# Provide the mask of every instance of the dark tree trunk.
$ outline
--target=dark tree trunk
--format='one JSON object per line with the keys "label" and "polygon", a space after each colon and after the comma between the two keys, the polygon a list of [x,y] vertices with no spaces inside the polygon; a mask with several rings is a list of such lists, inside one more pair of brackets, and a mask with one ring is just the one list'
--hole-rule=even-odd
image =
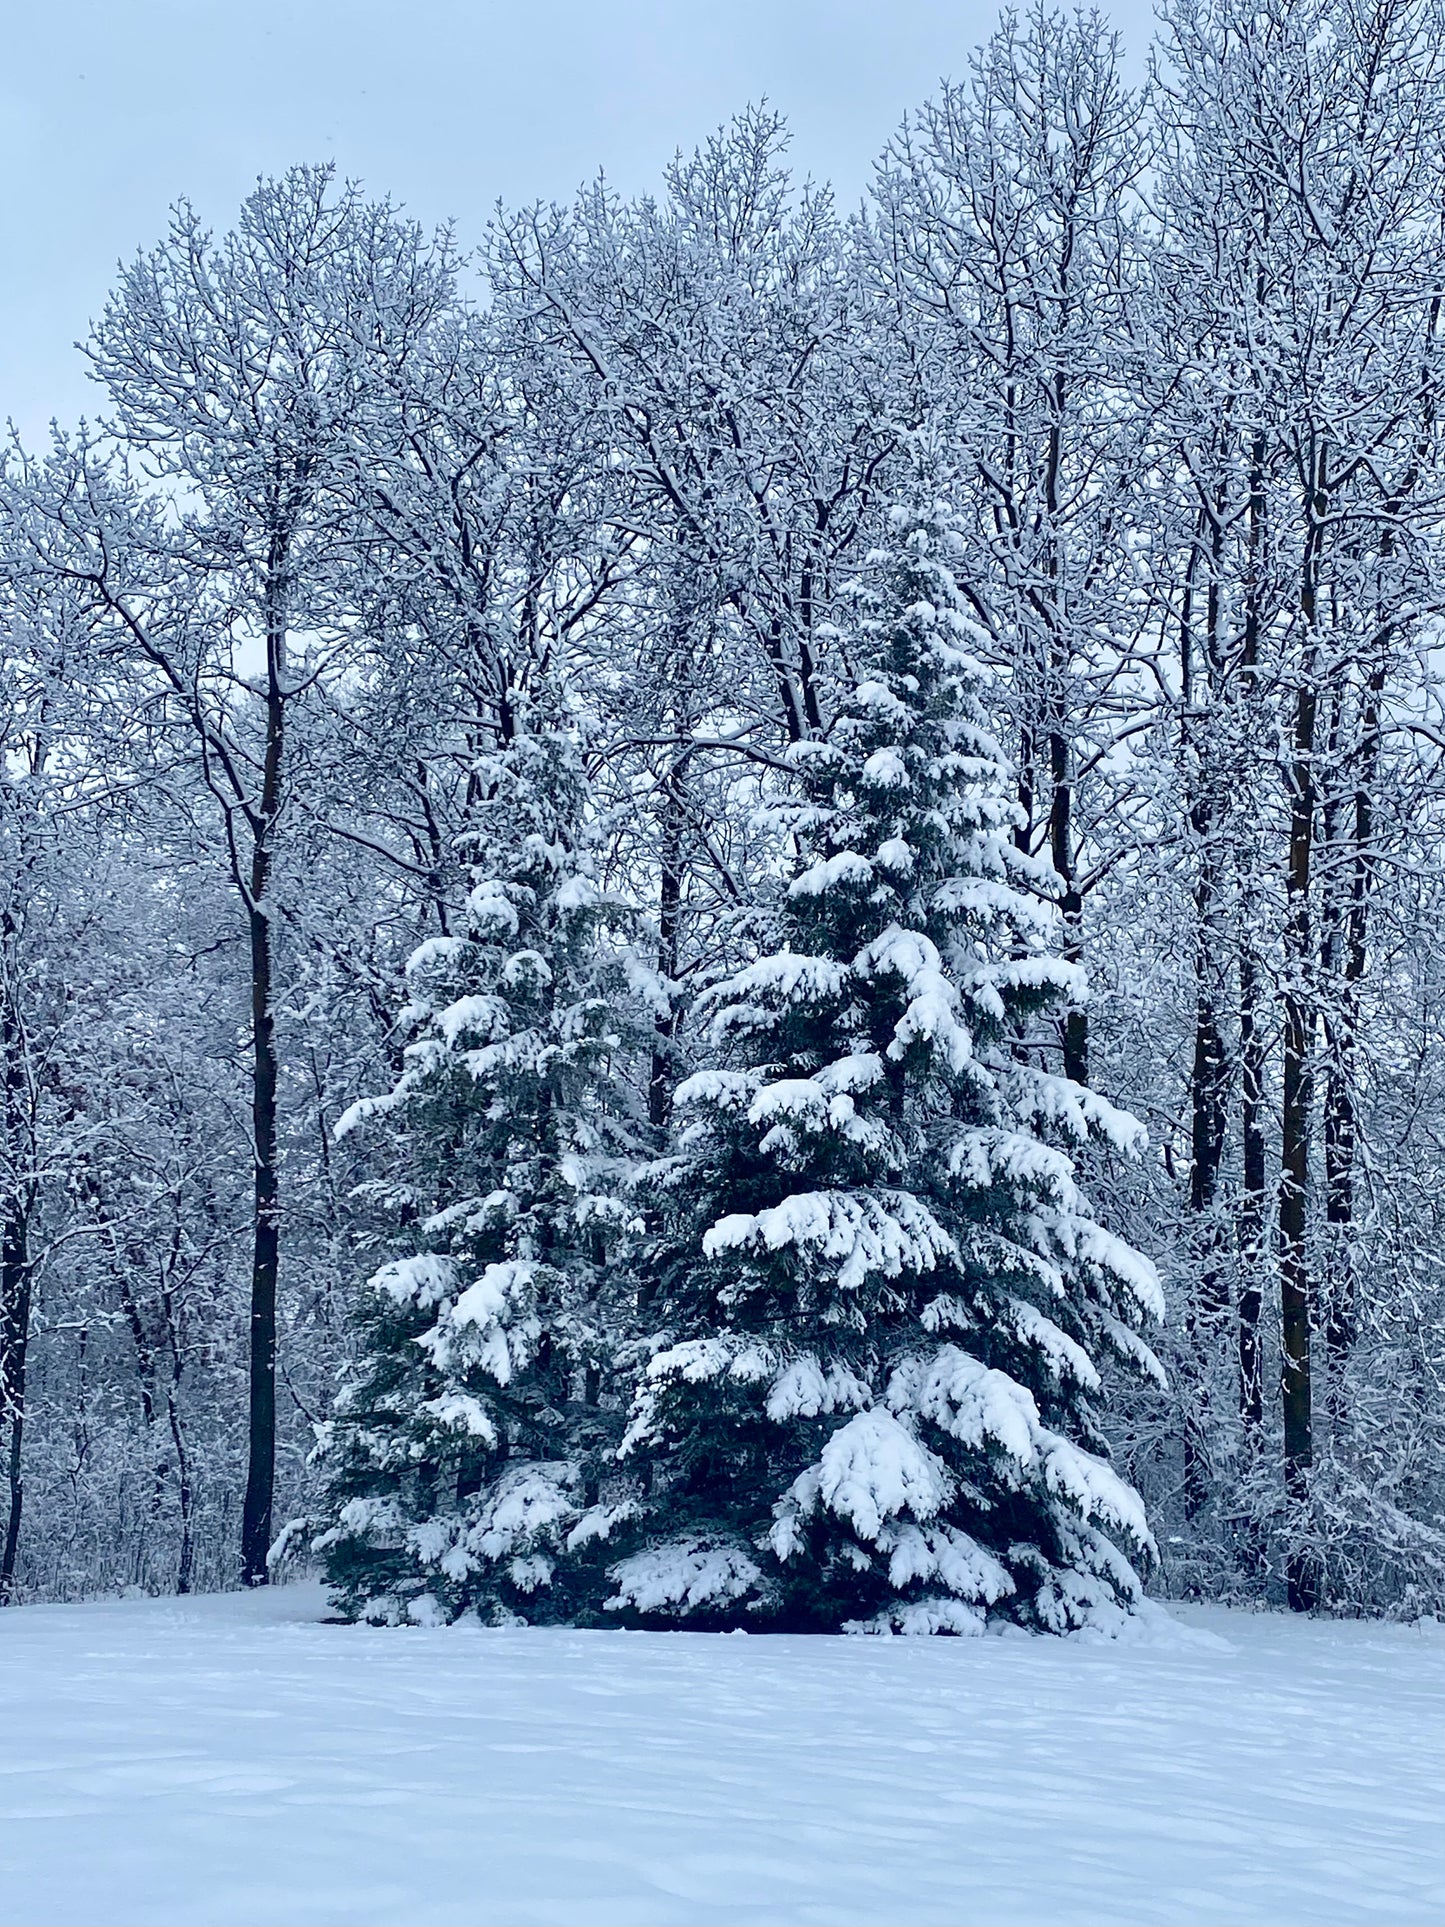
{"label": "dark tree trunk", "polygon": [[[657,971],[670,985],[675,984],[680,959],[679,948],[684,861],[683,846],[683,799],[681,791],[681,764],[673,764],[663,787],[662,804]],[[675,995],[669,995],[669,1008],[655,1017],[648,1087],[648,1119],[654,1130],[661,1131],[667,1126],[676,1074],[675,1043],[678,1022]]]}
{"label": "dark tree trunk", "polygon": [[[1313,987],[1311,892],[1316,806],[1315,745],[1318,704],[1313,641],[1318,530],[1314,529],[1308,546],[1302,609],[1307,644],[1295,706],[1293,755],[1289,771],[1289,822],[1286,881],[1284,1019],[1279,1210],[1284,1463],[1286,1494],[1297,1517],[1307,1499],[1313,1458],[1311,1330],[1312,1307],[1307,1245],[1307,1209],[1313,1097],[1312,1052],[1316,1015]],[[1295,1548],[1288,1557],[1288,1600],[1292,1610],[1312,1611],[1319,1601],[1318,1575],[1308,1554]]]}
{"label": "dark tree trunk", "polygon": [[[267,1553],[272,1542],[275,1474],[277,1301],[280,1234],[278,1119],[279,1070],[275,1037],[273,932],[269,901],[274,835],[280,807],[285,727],[284,689],[285,629],[279,615],[268,621],[268,666],[265,758],[260,806],[255,825],[248,893],[253,1061],[252,1115],[254,1170],[254,1216],[249,1359],[248,1469],[242,1520],[242,1578],[245,1585],[263,1585],[268,1579]],[[272,560],[278,577],[283,554],[275,552]]]}
{"label": "dark tree trunk", "polygon": [[153,1453],[150,1503],[144,1524],[138,1527],[134,1577],[136,1583],[144,1583],[152,1534],[161,1516],[165,1498],[168,1468],[168,1451],[156,1437],[157,1405],[157,1365],[155,1344],[146,1324],[133,1282],[146,1274],[147,1252],[133,1246],[125,1248],[114,1238],[110,1239],[123,1305],[136,1356],[137,1376],[146,1436]]}
{"label": "dark tree trunk", "polygon": [[[33,1276],[29,1260],[30,1216],[33,1200],[31,1120],[28,1116],[23,1027],[13,997],[7,994],[0,1024],[0,1048],[3,1052],[4,1129],[10,1169],[3,1225],[0,1229],[0,1425],[4,1426],[7,1497],[6,1524],[0,1555],[0,1606],[14,1599],[23,1513],[23,1462],[28,1351],[32,1319]],[[14,938],[15,927],[8,910],[3,920],[5,937]]]}
{"label": "dark tree trunk", "polygon": [[1382,673],[1372,676],[1364,719],[1360,765],[1352,799],[1352,830],[1347,901],[1344,910],[1338,985],[1327,1029],[1326,1083],[1323,1121],[1326,1219],[1329,1231],[1331,1274],[1325,1336],[1332,1385],[1336,1385],[1356,1338],[1357,1284],[1353,1245],[1358,1122],[1355,1097],[1360,991],[1367,963],[1368,919],[1374,836],[1373,784],[1377,752]]}
{"label": "dark tree trunk", "polygon": [[279,1263],[279,1192],[277,1162],[277,1067],[271,999],[271,931],[266,911],[256,910],[251,917],[253,1047],[254,1233],[250,1322],[248,1468],[242,1523],[242,1579],[247,1586],[267,1583],[266,1555],[272,1539],[275,1463],[276,1306]]}
{"label": "dark tree trunk", "polygon": [[[1077,966],[1083,960],[1083,904],[1075,873],[1073,810],[1074,797],[1069,742],[1060,730],[1050,734],[1052,797],[1049,825],[1051,860],[1065,887],[1060,900],[1064,927],[1063,955],[1066,961]],[[1083,1085],[1089,1081],[1089,1046],[1088,1015],[1083,1005],[1070,1005],[1063,1020],[1063,1074]]]}
{"label": "dark tree trunk", "polygon": [[0,1550],[0,1606],[13,1602],[23,1513],[23,1452],[26,1405],[26,1376],[32,1300],[32,1278],[28,1257],[28,1228],[24,1212],[18,1209],[6,1218],[0,1243],[0,1415],[6,1426],[7,1515],[3,1546]]}
{"label": "dark tree trunk", "polygon": [[179,1409],[178,1388],[173,1384],[168,1392],[168,1416],[177,1462],[177,1484],[181,1531],[176,1577],[176,1592],[180,1595],[189,1594],[192,1586],[194,1562],[194,1496],[192,1476]]}
{"label": "dark tree trunk", "polygon": [[[1208,1355],[1228,1306],[1228,1292],[1219,1261],[1220,1235],[1216,1215],[1219,1178],[1225,1148],[1227,1060],[1211,983],[1212,961],[1205,956],[1206,932],[1201,928],[1199,938],[1195,1040],[1191,1079],[1191,1141],[1190,1208],[1201,1269],[1187,1314],[1191,1335],[1204,1354],[1202,1377],[1207,1377]],[[1208,1498],[1208,1458],[1202,1433],[1203,1409],[1187,1413],[1185,1428],[1184,1501],[1186,1516],[1192,1520],[1203,1510]]]}
{"label": "dark tree trunk", "polygon": [[[1195,889],[1195,1043],[1191,1073],[1191,1212],[1204,1229],[1205,1261],[1199,1296],[1201,1312],[1214,1322],[1228,1309],[1228,1292],[1218,1265],[1219,1231],[1213,1221],[1226,1142],[1229,1065],[1219,1009],[1221,999],[1219,826],[1226,810],[1225,788],[1209,736],[1213,733],[1221,663],[1219,634],[1224,501],[1218,500],[1209,516],[1209,569],[1203,642],[1210,700],[1200,715],[1202,727],[1197,757],[1197,792],[1189,815],[1198,868]],[[1191,639],[1185,636],[1186,705],[1189,700]]]}
{"label": "dark tree trunk", "polygon": [[[1221,1231],[1217,1214],[1219,1183],[1226,1141],[1228,1063],[1219,1007],[1217,818],[1219,814],[1219,781],[1208,737],[1213,723],[1213,703],[1194,708],[1192,592],[1186,602],[1181,651],[1186,731],[1195,721],[1194,796],[1188,816],[1197,869],[1194,891],[1195,1027],[1190,1079],[1191,1147],[1189,1204],[1198,1274],[1188,1300],[1186,1319],[1198,1379],[1184,1424],[1184,1510],[1191,1522],[1206,1508],[1209,1490],[1209,1460],[1206,1435],[1211,1369],[1218,1336],[1228,1309],[1228,1288],[1220,1265]],[[1203,639],[1208,686],[1212,697],[1218,660],[1220,514],[1201,518],[1213,529]]]}
{"label": "dark tree trunk", "polygon": [[1264,1103],[1266,1044],[1260,1000],[1259,966],[1248,941],[1240,953],[1240,1020],[1242,1189],[1239,1223],[1240,1280],[1238,1323],[1239,1409],[1247,1434],[1256,1437],[1263,1421],[1263,1381],[1260,1335],[1263,1302],[1264,1232],[1267,1184]]}
{"label": "dark tree trunk", "polygon": [[181,1534],[176,1573],[176,1593],[184,1595],[191,1591],[194,1565],[194,1483],[181,1405],[185,1350],[175,1291],[175,1270],[181,1251],[180,1229],[177,1225],[170,1252],[170,1265],[161,1293],[165,1341],[171,1363],[166,1393],[168,1423],[176,1461],[177,1493]]}
{"label": "dark tree trunk", "polygon": [[[1242,1180],[1239,1231],[1240,1276],[1238,1310],[1239,1405],[1248,1455],[1256,1451],[1263,1421],[1264,1389],[1260,1336],[1264,1291],[1267,1172],[1265,1128],[1265,1086],[1268,1048],[1260,964],[1250,924],[1256,907],[1248,891],[1243,899],[1239,951],[1239,1030],[1241,1077],[1241,1142]],[[1245,626],[1241,668],[1242,715],[1246,754],[1255,737],[1255,712],[1258,696],[1262,593],[1261,564],[1266,528],[1265,462],[1267,450],[1262,430],[1251,439],[1245,582]],[[1262,300],[1262,280],[1256,290]]]}

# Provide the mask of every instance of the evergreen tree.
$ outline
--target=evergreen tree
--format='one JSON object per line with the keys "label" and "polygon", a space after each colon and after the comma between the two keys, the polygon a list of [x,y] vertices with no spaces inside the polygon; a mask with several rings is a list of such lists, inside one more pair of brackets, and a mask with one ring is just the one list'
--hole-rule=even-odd
{"label": "evergreen tree", "polygon": [[800,854],[781,914],[780,947],[711,993],[713,1061],[678,1088],[679,1153],[650,1174],[666,1228],[653,1258],[654,1349],[622,1449],[651,1494],[617,1565],[609,1608],[643,1624],[975,1632],[994,1614],[1053,1631],[1114,1620],[1140,1596],[1130,1556],[1148,1561],[1153,1547],[1139,1498],[1108,1465],[1095,1411],[1102,1392],[1098,1355],[1158,1374],[1139,1329],[1163,1309],[1152,1266],[1093,1221],[1064,1146],[1099,1139],[1133,1150],[1143,1137],[1136,1122],[1078,1084],[1040,1066],[1058,1035],[1046,1022],[1083,994],[1079,971],[1047,953],[1048,914],[1020,889],[1032,865],[1013,844],[1008,772],[986,722],[960,594],[947,562],[955,543],[945,511],[928,500],[893,514],[889,548],[870,556],[855,656],[864,662],[825,740],[796,745],[799,800],[779,813]]}
{"label": "evergreen tree", "polygon": [[[410,958],[406,1069],[391,1094],[353,1106],[339,1131],[370,1115],[395,1115],[403,1131],[404,1210],[416,1226],[409,1251],[384,1266],[367,1284],[360,1354],[321,1440],[330,1515],[317,1542],[342,1609],[351,1617],[439,1623],[472,1608],[491,1619],[575,1617],[591,1579],[580,1545],[602,1546],[610,1516],[595,1504],[599,1468],[614,1461],[617,1429],[601,1405],[617,1318],[608,1303],[608,1242],[620,1212],[612,1181],[626,1129],[610,1075],[620,1013],[602,928],[618,907],[598,890],[582,828],[585,782],[576,746],[561,728],[524,729],[480,767],[464,934],[428,939]],[[572,1549],[567,1589],[551,1583],[564,1544]]]}

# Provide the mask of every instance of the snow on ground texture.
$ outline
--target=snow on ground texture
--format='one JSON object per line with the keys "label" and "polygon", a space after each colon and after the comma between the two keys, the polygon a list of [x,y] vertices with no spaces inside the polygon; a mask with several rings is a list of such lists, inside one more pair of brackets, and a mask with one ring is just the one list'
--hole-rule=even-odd
{"label": "snow on ground texture", "polygon": [[0,1614],[0,1920],[11,1926],[369,1927],[372,1923],[576,1923],[1436,1923],[1445,1922],[1445,1633],[1196,1610],[1176,1626],[1157,1615],[1129,1643],[1017,1638],[938,1641],[358,1628],[319,1625],[320,1590],[298,1586],[260,1595],[25,1608]]}

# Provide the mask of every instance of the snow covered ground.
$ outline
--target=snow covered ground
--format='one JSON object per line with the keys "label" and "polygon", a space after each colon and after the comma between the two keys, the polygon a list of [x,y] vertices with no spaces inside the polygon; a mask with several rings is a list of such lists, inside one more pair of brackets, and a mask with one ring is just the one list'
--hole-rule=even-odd
{"label": "snow covered ground", "polygon": [[261,1595],[29,1608],[0,1614],[0,1921],[10,1926],[364,1927],[372,1923],[1044,1923],[1445,1923],[1445,1631],[1310,1622],[1197,1609],[1123,1644],[1023,1639],[882,1641],[554,1632],[380,1630],[320,1625],[321,1591],[303,1585]]}

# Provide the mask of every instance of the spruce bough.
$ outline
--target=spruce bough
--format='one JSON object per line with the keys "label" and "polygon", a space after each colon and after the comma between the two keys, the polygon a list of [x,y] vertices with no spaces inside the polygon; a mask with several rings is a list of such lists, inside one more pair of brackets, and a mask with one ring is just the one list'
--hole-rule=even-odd
{"label": "spruce bough", "polygon": [[410,959],[406,1071],[391,1094],[356,1105],[338,1128],[390,1113],[402,1133],[403,1201],[416,1226],[409,1249],[381,1269],[365,1289],[360,1353],[321,1441],[330,1513],[317,1540],[340,1607],[350,1617],[439,1624],[472,1610],[489,1619],[573,1619],[596,1609],[606,1577],[581,1548],[599,1545],[610,1515],[597,1501],[601,1472],[614,1461],[618,1426],[601,1401],[622,1316],[609,1257],[620,1211],[615,1178],[628,1127],[609,1068],[619,1047],[616,955],[601,933],[617,907],[596,886],[583,828],[584,779],[576,746],[563,726],[525,725],[475,772],[482,799],[469,838],[475,862],[463,933],[427,940]]}
{"label": "spruce bough", "polygon": [[434,1199],[419,1245],[371,1280],[366,1346],[327,1439],[332,1519],[319,1540],[344,1611],[374,1618],[517,1620],[789,1630],[974,1633],[998,1617],[1051,1632],[1120,1622],[1155,1551],[1140,1499],[1111,1468],[1097,1419],[1103,1362],[1163,1379],[1142,1330],[1163,1311],[1152,1266],[1093,1220],[1069,1152],[1097,1140],[1129,1153],[1143,1142],[1137,1122],[1056,1070],[1057,1014],[1084,993],[1078,970],[1049,952],[1051,872],[1017,849],[1008,768],[988,725],[944,507],[928,500],[894,512],[889,546],[871,556],[850,654],[862,667],[840,694],[828,736],[794,746],[792,789],[773,814],[798,856],[777,914],[777,948],[704,996],[703,1064],[676,1090],[676,1138],[618,1202],[624,1104],[611,1069],[624,1024],[605,984],[604,906],[585,864],[580,773],[556,733],[513,743],[493,768],[485,836],[509,860],[476,877],[465,937],[431,942],[412,960],[414,1041],[399,1089],[364,1109],[403,1113],[417,1191]]}
{"label": "spruce bough", "polygon": [[995,1615],[1049,1631],[1117,1621],[1140,1597],[1136,1566],[1154,1555],[1140,1499],[1110,1467],[1096,1419],[1102,1358],[1159,1376],[1140,1329],[1163,1311],[1152,1266],[1093,1221],[1065,1147],[1099,1138],[1131,1151],[1143,1140],[1136,1122],[1044,1065],[1047,1015],[1082,993],[1077,971],[1047,953],[1038,903],[1020,885],[1047,880],[1014,846],[1008,772],[985,718],[942,507],[895,510],[890,547],[874,555],[854,657],[863,663],[826,738],[795,747],[799,799],[778,812],[800,853],[781,914],[778,948],[711,993],[710,1063],[680,1086],[678,1151],[649,1175],[664,1230],[651,1254],[653,1349],[621,1451],[647,1493],[605,1605],[632,1623],[832,1631],[978,1632]]}

